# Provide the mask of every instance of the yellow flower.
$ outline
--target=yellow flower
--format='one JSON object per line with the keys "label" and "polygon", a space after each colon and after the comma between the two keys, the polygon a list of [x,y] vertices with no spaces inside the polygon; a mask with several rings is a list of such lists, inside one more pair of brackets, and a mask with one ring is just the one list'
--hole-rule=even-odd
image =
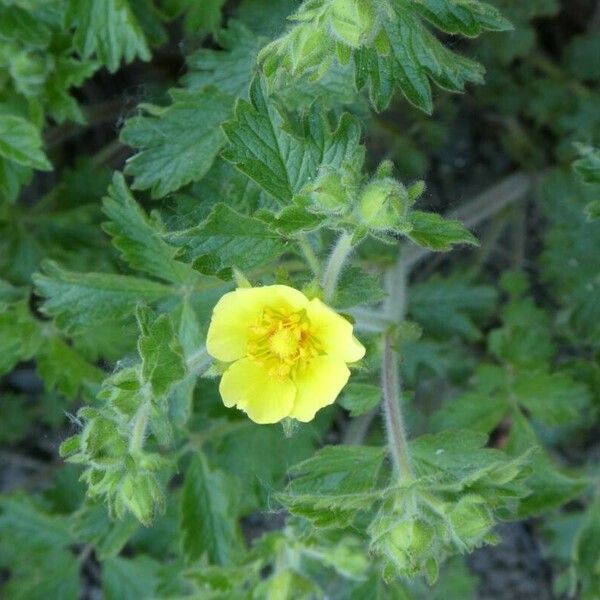
{"label": "yellow flower", "polygon": [[247,413],[253,421],[260,424],[275,423],[288,416],[304,422],[312,420],[319,409],[333,403],[348,380],[350,372],[346,364],[360,360],[364,356],[365,348],[353,335],[352,325],[318,299],[310,300],[299,291],[285,285],[273,285],[255,288],[240,288],[223,296],[215,306],[207,337],[207,352],[217,360],[231,363],[221,378],[220,391],[225,407],[236,406]]}

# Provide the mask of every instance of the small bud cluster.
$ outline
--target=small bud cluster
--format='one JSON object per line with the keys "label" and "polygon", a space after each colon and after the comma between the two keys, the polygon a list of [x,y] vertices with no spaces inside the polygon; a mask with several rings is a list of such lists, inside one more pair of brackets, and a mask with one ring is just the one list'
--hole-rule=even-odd
{"label": "small bud cluster", "polygon": [[493,543],[497,540],[491,530],[494,525],[493,513],[484,498],[476,494],[468,494],[451,501],[444,501],[426,493],[408,489],[393,500],[393,506],[384,506],[379,519],[375,519],[370,528],[372,552],[382,557],[385,563],[384,576],[389,579],[395,578],[399,572],[410,578],[422,573],[433,583],[438,576],[438,565],[447,557],[457,553],[467,553],[485,543]]}
{"label": "small bud cluster", "polygon": [[319,79],[330,67],[335,55],[342,64],[347,64],[351,58],[352,52],[372,43],[384,34],[381,26],[383,19],[383,3],[375,0],[310,0],[303,4],[293,18],[298,24],[282,37],[265,47],[259,56],[268,77],[282,68],[293,76],[300,76],[308,72],[313,80]]}
{"label": "small bud cluster", "polygon": [[164,494],[160,480],[160,473],[169,465],[160,455],[144,451],[135,441],[135,436],[144,436],[145,421],[152,409],[139,383],[135,369],[127,367],[105,381],[100,397],[107,404],[101,409],[87,407],[80,410],[78,416],[84,424],[83,431],[63,442],[60,451],[70,462],[87,465],[81,479],[87,483],[89,497],[105,497],[111,511],[117,518],[123,518],[128,511],[144,524],[149,525],[156,513],[161,511],[164,505]]}

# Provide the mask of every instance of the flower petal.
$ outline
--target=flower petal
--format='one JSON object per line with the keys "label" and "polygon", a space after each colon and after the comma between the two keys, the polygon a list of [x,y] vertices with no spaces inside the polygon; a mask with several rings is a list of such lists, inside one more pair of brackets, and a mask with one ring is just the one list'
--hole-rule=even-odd
{"label": "flower petal", "polygon": [[293,409],[290,416],[300,421],[305,422],[311,421],[314,417],[316,412],[322,408],[333,403],[349,379],[350,372],[345,363],[341,359],[328,356],[318,356],[311,361],[294,379],[297,391]]}
{"label": "flower petal", "polygon": [[275,423],[290,415],[294,402],[296,387],[290,379],[279,379],[274,377],[258,364],[249,358],[244,358],[235,362],[227,369],[222,377],[219,389],[225,406],[229,407],[236,406],[247,413],[250,419],[259,424]]}
{"label": "flower petal", "polygon": [[353,325],[317,298],[316,298],[310,301],[307,311],[308,317],[311,323],[311,330],[320,343],[325,353],[330,356],[341,359],[345,362],[355,362],[361,359],[365,353],[365,347],[353,336]]}
{"label": "flower petal", "polygon": [[218,360],[225,362],[232,362],[245,356],[249,329],[250,326],[256,323],[265,307],[293,310],[299,310],[308,304],[307,298],[299,291],[287,286],[279,285],[251,288],[239,288],[222,296],[214,308],[207,336],[206,344],[208,353]]}

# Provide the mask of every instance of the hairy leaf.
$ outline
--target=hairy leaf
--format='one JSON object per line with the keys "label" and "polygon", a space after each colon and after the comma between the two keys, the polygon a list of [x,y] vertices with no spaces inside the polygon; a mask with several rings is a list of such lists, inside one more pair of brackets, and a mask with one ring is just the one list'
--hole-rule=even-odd
{"label": "hairy leaf", "polygon": [[164,196],[191,182],[201,179],[209,169],[225,141],[220,125],[230,114],[232,100],[230,96],[211,87],[197,91],[178,89],[171,89],[172,103],[166,107],[142,105],[147,114],[130,118],[121,132],[121,140],[139,151],[127,161],[125,173],[134,176],[133,189],[151,189],[152,196],[156,198]]}

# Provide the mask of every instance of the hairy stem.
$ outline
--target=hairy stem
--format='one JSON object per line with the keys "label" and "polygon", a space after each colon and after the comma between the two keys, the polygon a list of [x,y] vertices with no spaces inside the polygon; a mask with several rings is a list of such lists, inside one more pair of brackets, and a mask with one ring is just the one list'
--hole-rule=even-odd
{"label": "hairy stem", "polygon": [[324,273],[322,282],[323,288],[324,298],[326,302],[330,302],[334,296],[337,284],[345,263],[352,251],[352,236],[345,232],[340,235],[337,241],[330,256]]}
{"label": "hairy stem", "polygon": [[302,236],[298,241],[301,250],[308,264],[316,277],[319,277],[321,274],[321,266],[319,260],[316,255],[311,245],[306,236]]}
{"label": "hairy stem", "polygon": [[143,449],[144,442],[151,409],[151,399],[148,394],[144,394],[145,398],[138,408],[133,419],[131,436],[129,444],[129,450],[131,454],[135,454],[140,453]]}
{"label": "hairy stem", "polygon": [[399,368],[398,367],[399,357],[393,346],[393,334],[389,332],[384,335],[383,341],[384,345],[382,367],[382,379],[383,405],[389,449],[397,475],[402,480],[411,480],[414,476],[411,464],[405,427],[400,402],[401,392]]}
{"label": "hairy stem", "polygon": [[[383,336],[383,353],[381,375],[384,413],[388,443],[396,472],[399,478],[404,480],[413,478],[405,426],[401,408],[401,385],[398,353],[394,346],[394,331],[389,329]],[[406,267],[401,252],[394,266],[387,271],[385,279],[385,286],[388,293],[384,306],[385,313],[391,323],[399,323],[404,319],[406,310],[406,302],[407,274]]]}
{"label": "hairy stem", "polygon": [[188,371],[191,375],[198,376],[203,374],[211,364],[212,360],[205,347],[203,347],[193,353],[186,359],[186,366]]}

